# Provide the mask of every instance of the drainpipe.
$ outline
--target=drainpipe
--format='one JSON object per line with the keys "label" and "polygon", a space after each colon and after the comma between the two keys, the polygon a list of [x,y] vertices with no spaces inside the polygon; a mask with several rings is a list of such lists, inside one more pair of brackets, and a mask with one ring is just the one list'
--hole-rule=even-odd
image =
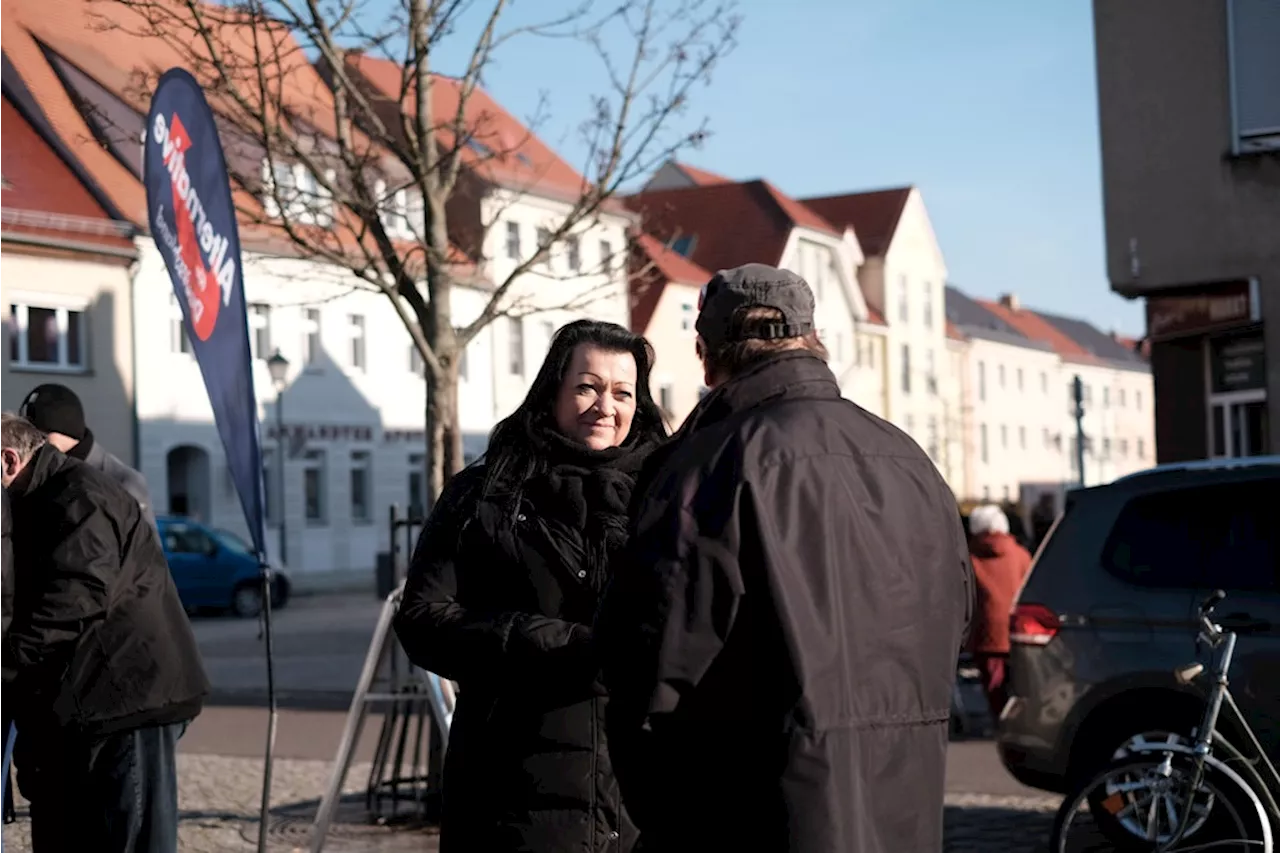
{"label": "drainpipe", "polygon": [[129,281],[129,313],[131,386],[130,401],[130,408],[132,423],[132,446],[134,467],[140,471],[142,466],[141,453],[140,420],[138,410],[138,387],[139,383],[138,360],[137,324],[135,303],[136,297],[136,282],[140,264],[140,255],[129,263],[127,270]]}

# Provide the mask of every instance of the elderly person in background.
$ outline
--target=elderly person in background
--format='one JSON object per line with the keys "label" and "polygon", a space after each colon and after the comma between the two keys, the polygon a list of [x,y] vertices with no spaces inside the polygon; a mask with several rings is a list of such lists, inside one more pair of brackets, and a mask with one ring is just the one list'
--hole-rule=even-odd
{"label": "elderly person in background", "polygon": [[969,650],[974,657],[993,716],[998,717],[1006,701],[1005,679],[1010,647],[1009,621],[1013,602],[1030,569],[1031,555],[1011,535],[1007,515],[996,505],[982,505],[972,510],[969,520],[969,549],[975,572],[977,591],[977,605],[969,642]]}

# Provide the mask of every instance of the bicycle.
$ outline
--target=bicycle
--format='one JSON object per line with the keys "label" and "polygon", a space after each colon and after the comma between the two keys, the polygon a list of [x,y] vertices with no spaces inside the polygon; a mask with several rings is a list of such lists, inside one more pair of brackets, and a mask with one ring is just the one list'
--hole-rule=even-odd
{"label": "bicycle", "polygon": [[[1198,642],[1208,647],[1213,662],[1208,672],[1211,681],[1201,722],[1187,742],[1151,743],[1137,745],[1070,792],[1057,813],[1050,838],[1051,853],[1074,853],[1105,848],[1081,846],[1080,837],[1070,834],[1077,818],[1103,808],[1114,824],[1126,827],[1132,837],[1109,839],[1115,850],[1167,853],[1171,851],[1236,850],[1251,853],[1274,853],[1276,836],[1280,833],[1280,774],[1244,718],[1229,689],[1228,677],[1238,634],[1223,629],[1211,616],[1227,593],[1217,590],[1200,604]],[[1175,671],[1175,678],[1183,685],[1195,684],[1207,672],[1204,664],[1196,661]],[[1233,731],[1242,735],[1248,756],[1225,738],[1217,727],[1224,710]]]}

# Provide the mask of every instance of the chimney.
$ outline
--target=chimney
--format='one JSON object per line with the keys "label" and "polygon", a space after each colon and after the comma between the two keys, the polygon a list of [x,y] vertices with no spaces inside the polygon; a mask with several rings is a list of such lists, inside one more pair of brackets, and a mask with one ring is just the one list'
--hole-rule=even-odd
{"label": "chimney", "polygon": [[1001,295],[999,299],[999,303],[1008,310],[1015,312],[1020,311],[1020,306],[1017,294],[1007,293]]}

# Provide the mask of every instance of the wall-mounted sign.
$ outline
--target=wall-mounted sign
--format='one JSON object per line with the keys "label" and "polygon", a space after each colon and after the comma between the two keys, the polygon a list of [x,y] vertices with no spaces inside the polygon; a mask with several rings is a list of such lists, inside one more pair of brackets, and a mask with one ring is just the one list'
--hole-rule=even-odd
{"label": "wall-mounted sign", "polygon": [[[348,425],[285,424],[284,431],[286,435],[296,441],[338,441],[342,440],[357,441],[373,441],[374,428],[370,426]],[[268,429],[268,438],[276,440],[279,434],[279,428],[273,424]]]}
{"label": "wall-mounted sign", "polygon": [[1228,282],[1183,293],[1148,297],[1146,303],[1148,336],[1154,339],[1164,339],[1225,329],[1257,321],[1260,317],[1256,285],[1250,280]]}
{"label": "wall-mounted sign", "polygon": [[1210,360],[1213,393],[1220,393],[1266,388],[1265,345],[1261,331],[1252,334],[1218,338],[1210,341]]}

